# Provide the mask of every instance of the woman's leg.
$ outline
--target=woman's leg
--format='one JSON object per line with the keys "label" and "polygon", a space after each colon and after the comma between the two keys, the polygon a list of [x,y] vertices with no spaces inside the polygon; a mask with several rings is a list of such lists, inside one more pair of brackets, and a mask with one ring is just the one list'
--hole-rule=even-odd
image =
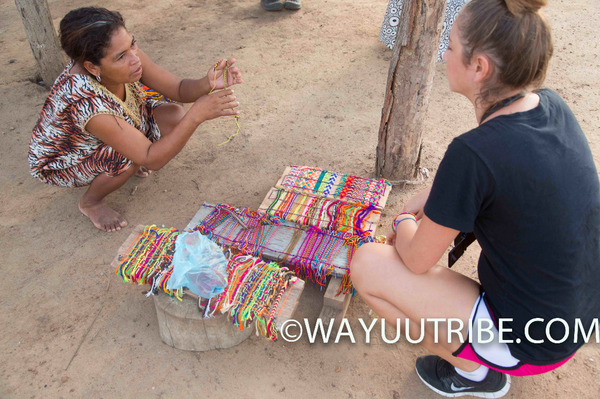
{"label": "woman's leg", "polygon": [[127,221],[118,213],[112,209],[105,203],[104,198],[109,194],[121,187],[132,176],[139,171],[139,165],[132,164],[127,170],[115,177],[110,177],[104,173],[96,176],[85,193],[80,200],[78,206],[81,212],[90,219],[97,228],[104,231],[111,232],[119,230],[127,225]]}
{"label": "woman's leg", "polygon": [[[378,315],[387,320],[394,321],[401,318],[403,326],[406,318],[410,319],[410,334],[413,340],[421,336],[420,325],[421,319],[436,318],[444,319],[455,318],[463,321],[462,338],[467,339],[468,320],[475,302],[479,295],[479,284],[463,275],[439,266],[434,267],[426,273],[419,275],[413,273],[404,265],[393,246],[378,244],[364,244],[354,255],[351,266],[352,281],[359,294]],[[446,360],[459,369],[471,372],[481,366],[474,362],[452,356],[453,352],[459,348],[461,344],[456,333],[452,337],[452,342],[447,342],[447,323],[439,322],[438,343],[434,342],[434,324],[425,322],[426,332],[421,345]],[[451,327],[458,328],[458,321]]]}
{"label": "woman's leg", "polygon": [[161,136],[167,136],[172,132],[174,128],[181,120],[186,113],[186,111],[181,105],[173,103],[165,103],[153,109],[154,118],[160,130]]}
{"label": "woman's leg", "polygon": [[[92,182],[88,190],[79,201],[79,208],[82,213],[90,219],[97,228],[106,231],[111,232],[119,230],[127,225],[126,220],[118,213],[106,205],[104,198],[125,184],[129,178],[135,174],[141,177],[146,177],[151,172],[145,168],[142,171],[139,165],[132,164],[129,169],[114,177],[110,177],[104,173],[99,174]],[[155,120],[159,127],[162,136],[169,135],[185,114],[185,110],[182,106],[170,103],[166,103],[159,106],[153,110]]]}
{"label": "woman's leg", "polygon": [[[170,134],[175,126],[176,126],[186,113],[185,109],[180,105],[172,103],[164,103],[153,109],[154,118],[158,126],[162,136],[166,136]],[[137,173],[136,176],[144,178],[153,172],[152,171],[142,166]]]}

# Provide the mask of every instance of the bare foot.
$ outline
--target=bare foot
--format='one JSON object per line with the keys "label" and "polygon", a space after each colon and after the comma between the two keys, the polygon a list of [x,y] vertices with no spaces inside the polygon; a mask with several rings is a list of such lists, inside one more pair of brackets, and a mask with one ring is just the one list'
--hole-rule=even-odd
{"label": "bare foot", "polygon": [[153,171],[141,166],[136,174],[136,176],[143,178],[145,178],[149,176]]}
{"label": "bare foot", "polygon": [[80,199],[78,207],[82,214],[89,218],[97,229],[109,232],[117,231],[126,226],[127,222],[121,215],[106,205],[107,204],[103,200],[97,203],[90,205],[84,205]]}

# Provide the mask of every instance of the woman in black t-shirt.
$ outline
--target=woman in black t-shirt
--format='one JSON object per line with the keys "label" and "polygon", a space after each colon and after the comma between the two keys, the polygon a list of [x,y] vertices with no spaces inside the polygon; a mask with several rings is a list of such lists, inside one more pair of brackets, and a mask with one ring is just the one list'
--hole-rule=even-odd
{"label": "woman in black t-shirt", "polygon": [[[538,374],[555,369],[568,361],[598,326],[600,273],[600,187],[597,171],[586,139],[571,111],[558,95],[550,90],[528,91],[542,84],[553,51],[550,29],[540,10],[547,0],[472,0],[463,10],[452,28],[449,47],[444,56],[450,88],[472,101],[479,127],[458,137],[450,144],[431,187],[410,200],[395,221],[387,245],[366,244],[356,252],[351,265],[353,284],[362,297],[376,313],[386,319],[401,319],[405,334],[435,354],[417,359],[417,373],[427,386],[445,396],[502,397],[509,391],[511,375],[520,376]],[[481,285],[474,280],[436,264],[460,231],[474,233],[482,249],[478,269]]]}

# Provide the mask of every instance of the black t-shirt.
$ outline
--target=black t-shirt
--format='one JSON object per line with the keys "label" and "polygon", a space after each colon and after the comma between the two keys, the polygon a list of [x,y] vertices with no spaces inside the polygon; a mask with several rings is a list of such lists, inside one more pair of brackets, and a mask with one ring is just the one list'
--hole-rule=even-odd
{"label": "black t-shirt", "polygon": [[[444,226],[466,232],[474,232],[482,249],[478,265],[479,277],[495,318],[513,318],[505,327],[512,328],[512,333],[503,334],[503,338],[522,342],[508,344],[513,356],[525,363],[536,365],[552,364],[567,358],[584,343],[580,328],[576,344],[574,336],[576,318],[580,319],[586,335],[594,319],[600,316],[600,186],[597,172],[587,140],[573,114],[561,98],[552,90],[539,90],[540,105],[530,111],[500,116],[454,139],[448,148],[437,173],[424,212],[433,221]],[[561,344],[554,344],[546,337],[546,324],[555,317],[565,320],[569,326],[569,338]],[[553,322],[549,333],[554,340],[561,340],[566,333],[562,322]],[[532,340],[544,340],[544,344],[532,344],[525,335],[525,324],[535,318],[543,318],[544,322],[533,322],[528,329]]]}

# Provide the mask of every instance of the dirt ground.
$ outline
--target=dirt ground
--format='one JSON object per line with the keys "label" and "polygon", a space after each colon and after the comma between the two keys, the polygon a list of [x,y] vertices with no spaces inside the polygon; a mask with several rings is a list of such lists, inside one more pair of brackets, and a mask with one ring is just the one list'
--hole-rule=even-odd
{"label": "dirt ground", "polygon": [[[37,70],[14,1],[0,0],[0,228],[1,271],[0,288],[0,398],[128,398],[132,397],[201,398],[433,398],[438,397],[421,383],[414,371],[414,360],[425,351],[408,343],[386,344],[378,337],[371,344],[359,343],[322,344],[273,342],[254,336],[235,348],[204,353],[183,352],[164,345],[160,339],[153,301],[141,295],[142,287],[123,284],[108,265],[132,227],[110,234],[98,231],[76,208],[84,189],[62,189],[45,185],[29,176],[27,158],[29,138],[48,91],[32,82]],[[142,48],[158,63],[182,77],[201,77],[217,59],[236,57],[246,83],[235,88],[242,109],[241,134],[225,146],[216,146],[235,130],[233,119],[203,123],[182,152],[164,168],[145,180],[133,178],[107,201],[126,216],[131,226],[156,223],[183,229],[203,201],[256,208],[288,164],[309,165],[372,178],[379,121],[391,53],[377,38],[388,0],[305,0],[301,12],[264,13],[257,0],[165,0],[150,2],[107,0],[100,5],[121,12]],[[554,27],[555,53],[545,85],[559,92],[574,111],[588,137],[596,162],[600,161],[600,90],[599,45],[600,3],[596,0],[553,1],[546,11]],[[600,398],[600,345],[588,344],[566,365],[553,373],[527,378],[514,378],[508,398]],[[450,93],[441,62],[437,67],[429,108],[423,162],[433,175],[452,137],[476,125],[468,100]],[[322,304],[322,292],[308,283],[295,318],[316,320]],[[385,227],[417,188],[394,189],[383,217]],[[48,0],[55,26],[70,9],[95,4],[79,0]],[[348,317],[357,332],[360,328],[357,318],[369,318],[367,305],[357,296],[351,302]],[[471,247],[455,268],[474,279],[478,249]],[[64,370],[96,315],[98,316],[68,370]]]}

